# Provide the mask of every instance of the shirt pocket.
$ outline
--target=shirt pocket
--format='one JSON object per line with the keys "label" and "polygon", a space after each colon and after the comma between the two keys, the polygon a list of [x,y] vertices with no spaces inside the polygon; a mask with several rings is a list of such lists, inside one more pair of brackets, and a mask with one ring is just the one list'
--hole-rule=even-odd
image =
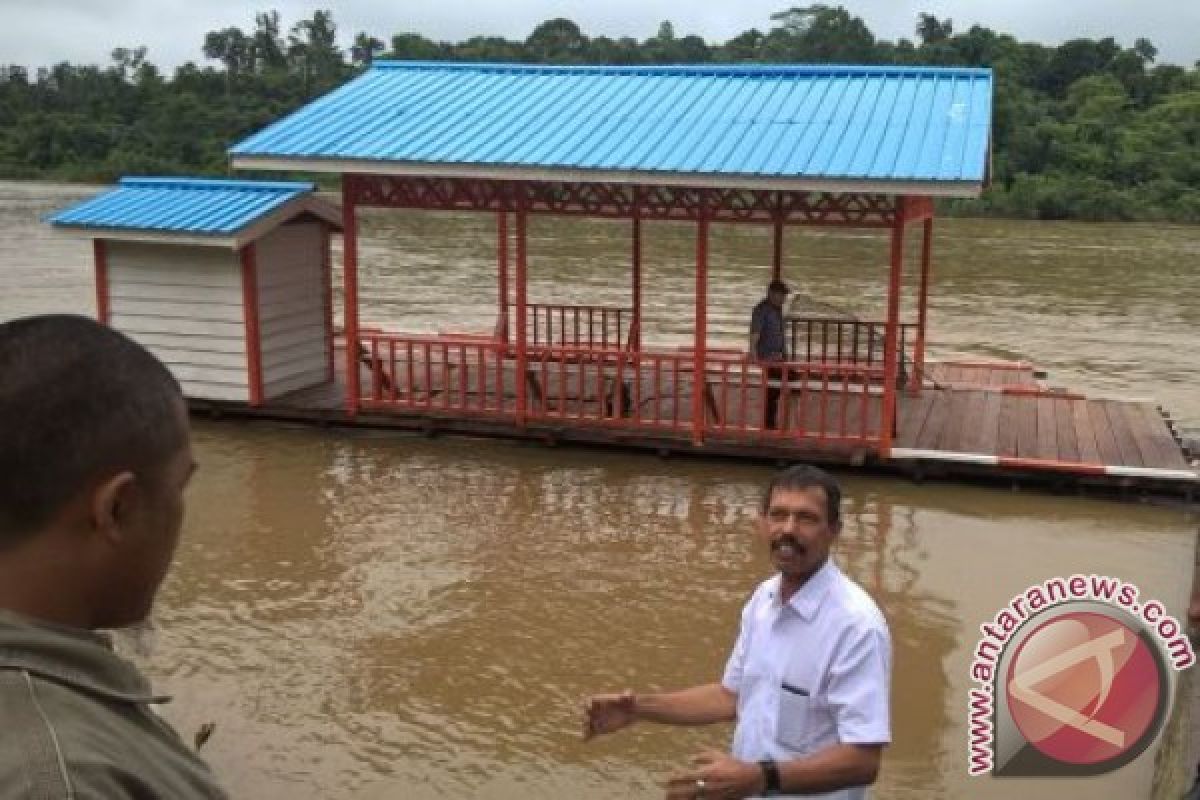
{"label": "shirt pocket", "polygon": [[779,690],[779,703],[778,707],[776,736],[781,745],[793,751],[803,751],[809,740],[812,729],[812,699],[808,688],[784,681]]}

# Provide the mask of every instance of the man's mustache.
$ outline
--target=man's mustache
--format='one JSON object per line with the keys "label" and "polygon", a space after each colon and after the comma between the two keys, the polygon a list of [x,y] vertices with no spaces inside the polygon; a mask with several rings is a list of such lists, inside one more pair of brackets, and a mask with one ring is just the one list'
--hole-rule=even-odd
{"label": "man's mustache", "polygon": [[785,534],[772,541],[770,547],[773,552],[778,550],[784,546],[789,546],[793,549],[801,552],[805,550],[804,545],[793,536]]}

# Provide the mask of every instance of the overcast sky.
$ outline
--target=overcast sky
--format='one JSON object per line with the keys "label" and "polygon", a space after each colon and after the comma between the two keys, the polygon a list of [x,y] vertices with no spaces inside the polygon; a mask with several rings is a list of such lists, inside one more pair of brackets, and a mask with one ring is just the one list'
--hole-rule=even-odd
{"label": "overcast sky", "polygon": [[[749,28],[769,29],[770,14],[793,5],[808,5],[808,0],[499,0],[328,0],[320,3],[286,0],[254,4],[239,0],[0,0],[0,62],[36,67],[64,61],[107,64],[112,47],[147,45],[149,60],[167,71],[188,60],[204,62],[201,46],[205,32],[231,26],[252,30],[255,10],[279,9],[285,29],[317,8],[331,8],[345,47],[355,32],[365,30],[386,42],[394,32],[415,31],[436,40],[458,41],[480,33],[522,40],[541,21],[560,16],[576,21],[587,35],[651,37],[662,20],[672,20],[677,36],[695,33],[712,42],[722,42]],[[1069,38],[1114,36],[1124,47],[1145,36],[1160,49],[1159,61],[1190,66],[1200,58],[1200,0],[849,0],[842,5],[863,18],[879,39],[912,38],[917,13],[922,11],[953,19],[956,32],[977,23],[1028,40],[1057,44]]]}

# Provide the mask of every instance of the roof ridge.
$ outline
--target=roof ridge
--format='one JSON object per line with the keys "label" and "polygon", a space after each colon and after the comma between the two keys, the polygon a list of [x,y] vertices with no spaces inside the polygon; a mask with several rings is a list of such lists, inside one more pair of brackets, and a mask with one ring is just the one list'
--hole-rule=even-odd
{"label": "roof ridge", "polygon": [[991,77],[993,70],[987,67],[954,67],[921,65],[913,66],[889,64],[871,65],[831,64],[784,64],[760,63],[722,64],[718,63],[651,65],[580,65],[534,64],[514,62],[464,62],[396,60],[376,60],[372,65],[371,70],[454,71],[599,74],[620,75],[702,75],[761,76],[777,77],[783,75],[910,75]]}
{"label": "roof ridge", "polygon": [[287,192],[315,191],[316,185],[311,182],[270,181],[235,179],[197,178],[162,176],[125,176],[118,179],[118,185],[132,187],[152,187],[190,189],[234,189]]}

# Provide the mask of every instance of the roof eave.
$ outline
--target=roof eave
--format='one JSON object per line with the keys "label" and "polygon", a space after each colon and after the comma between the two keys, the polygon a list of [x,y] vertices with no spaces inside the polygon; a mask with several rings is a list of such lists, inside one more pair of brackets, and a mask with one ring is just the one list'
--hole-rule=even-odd
{"label": "roof eave", "polygon": [[86,238],[153,243],[220,247],[236,250],[257,240],[278,226],[300,215],[312,214],[334,229],[340,231],[342,227],[340,211],[333,205],[310,195],[293,200],[254,220],[236,231],[217,233],[157,230],[142,228],[101,226],[61,223],[52,223],[52,228],[64,234],[82,236]]}
{"label": "roof eave", "polygon": [[842,194],[873,194],[954,197],[978,197],[983,189],[983,181],[888,180],[829,177],[789,177],[712,173],[682,173],[678,172],[436,163],[317,157],[243,154],[233,153],[230,164],[236,169],[299,171],[340,174],[361,174],[579,183],[611,183],[706,188],[823,192]]}
{"label": "roof eave", "polygon": [[207,246],[234,250],[239,246],[236,237],[225,234],[211,234],[162,231],[148,229],[52,223],[52,231],[65,236],[114,241],[169,244],[176,245]]}

